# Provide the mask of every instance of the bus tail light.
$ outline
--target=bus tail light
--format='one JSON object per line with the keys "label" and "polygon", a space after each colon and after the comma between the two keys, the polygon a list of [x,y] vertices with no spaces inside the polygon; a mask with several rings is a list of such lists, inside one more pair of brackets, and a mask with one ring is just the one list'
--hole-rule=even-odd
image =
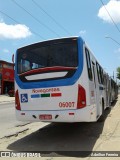
{"label": "bus tail light", "polygon": [[80,85],[78,85],[78,96],[77,109],[84,108],[86,105],[86,93],[84,88]]}
{"label": "bus tail light", "polygon": [[17,110],[21,110],[19,97],[18,90],[15,92],[15,106]]}

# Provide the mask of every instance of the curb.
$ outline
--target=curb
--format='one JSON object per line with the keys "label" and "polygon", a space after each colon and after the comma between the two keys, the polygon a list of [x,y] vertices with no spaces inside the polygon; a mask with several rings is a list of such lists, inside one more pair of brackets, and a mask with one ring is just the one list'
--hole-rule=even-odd
{"label": "curb", "polygon": [[11,100],[13,101],[1,101],[0,104],[6,104],[11,103],[15,103],[15,100]]}
{"label": "curb", "polygon": [[24,128],[26,129],[22,129],[18,131],[11,133],[10,133],[6,135],[1,138],[0,139],[13,137],[14,136],[18,136],[19,134],[29,130],[29,128]]}

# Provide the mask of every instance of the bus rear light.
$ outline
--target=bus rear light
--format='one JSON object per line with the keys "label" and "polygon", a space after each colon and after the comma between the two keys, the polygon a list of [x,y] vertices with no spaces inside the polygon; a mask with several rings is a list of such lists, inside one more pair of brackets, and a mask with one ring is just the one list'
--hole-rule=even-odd
{"label": "bus rear light", "polygon": [[17,110],[21,110],[19,97],[18,90],[15,92],[15,106]]}
{"label": "bus rear light", "polygon": [[77,109],[84,108],[86,105],[86,93],[84,88],[80,85],[78,85],[78,96]]}
{"label": "bus rear light", "polygon": [[74,115],[74,113],[69,113],[69,115]]}
{"label": "bus rear light", "polygon": [[25,113],[21,113],[21,115],[25,115]]}

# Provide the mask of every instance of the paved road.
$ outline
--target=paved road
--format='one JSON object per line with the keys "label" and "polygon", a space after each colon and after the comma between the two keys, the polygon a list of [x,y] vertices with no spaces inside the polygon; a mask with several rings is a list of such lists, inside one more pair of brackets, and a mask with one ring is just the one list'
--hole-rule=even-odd
{"label": "paved road", "polygon": [[[87,123],[60,124],[56,123],[57,124],[50,124],[40,123],[42,122],[28,124],[26,127],[30,128],[26,131],[20,134],[13,136],[9,138],[5,138],[0,140],[0,150],[25,151],[40,151],[41,155],[41,156],[45,156],[52,157],[51,159],[56,156],[60,155],[69,157],[72,156],[69,160],[72,160],[74,156],[75,157],[77,157],[77,155],[70,151],[119,151],[120,151],[120,94],[117,103],[113,105],[111,111],[110,109],[105,111],[105,122]],[[78,156],[82,158],[83,154],[83,152],[79,152]],[[86,156],[85,160],[91,159],[93,158],[86,157],[90,154],[88,153]],[[65,151],[69,151],[70,152],[63,152]],[[49,151],[47,152],[42,152],[44,151]],[[110,157],[107,158],[110,159]],[[116,158],[119,159],[119,157]]]}
{"label": "paved road", "polygon": [[5,104],[0,104],[0,126],[2,130],[2,132],[0,132],[0,138],[1,138],[9,134],[10,130],[16,126],[17,125],[22,125],[23,123],[16,120],[15,113],[15,104],[13,103],[9,103]]}

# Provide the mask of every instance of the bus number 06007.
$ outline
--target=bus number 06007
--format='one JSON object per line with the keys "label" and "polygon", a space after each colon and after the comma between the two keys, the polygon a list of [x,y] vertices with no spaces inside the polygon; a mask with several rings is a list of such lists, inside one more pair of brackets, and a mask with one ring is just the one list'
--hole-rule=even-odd
{"label": "bus number 06007", "polygon": [[66,107],[64,108],[69,107],[74,107],[75,106],[75,102],[60,102],[59,105],[59,107]]}

